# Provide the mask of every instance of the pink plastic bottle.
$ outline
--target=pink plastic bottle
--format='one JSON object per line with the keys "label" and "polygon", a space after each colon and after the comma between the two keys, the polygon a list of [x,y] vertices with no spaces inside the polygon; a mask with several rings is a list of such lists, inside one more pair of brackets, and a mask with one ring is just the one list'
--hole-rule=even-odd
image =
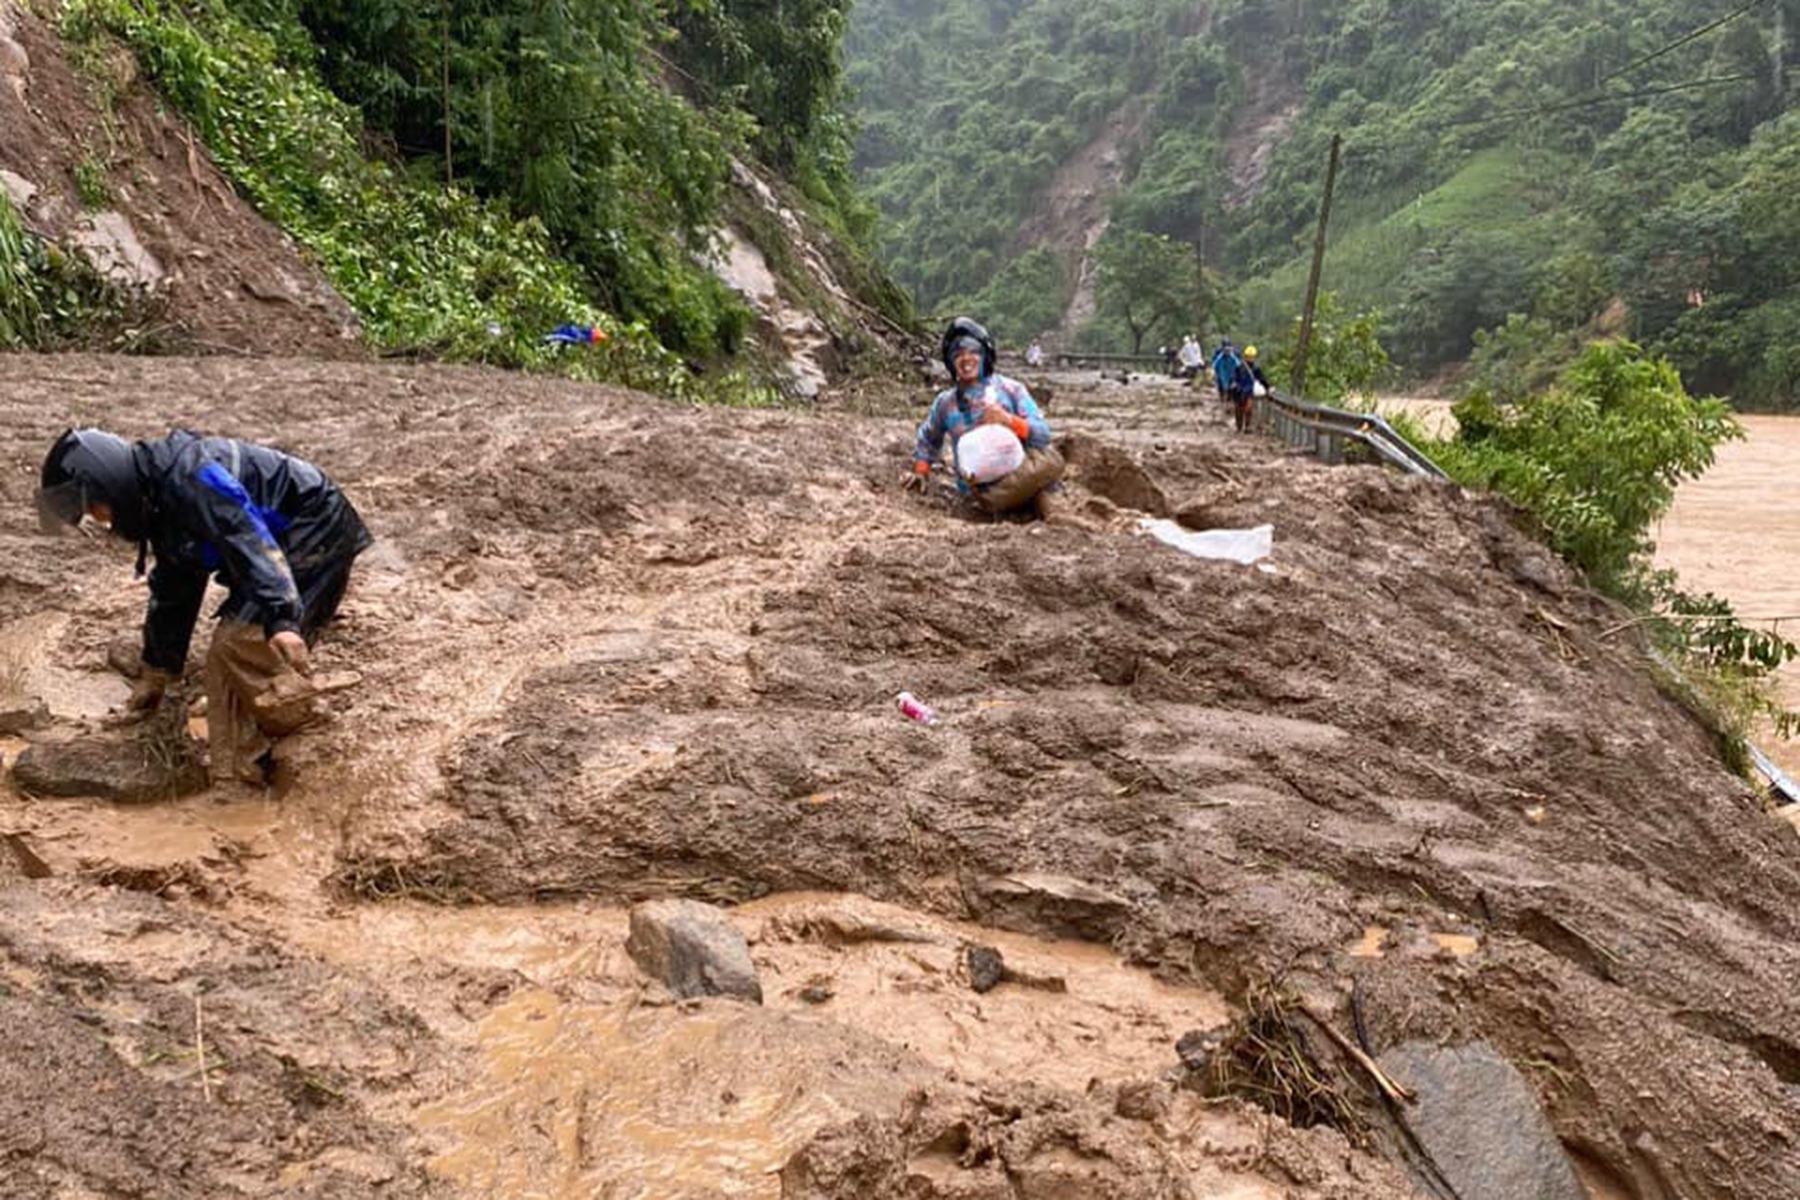
{"label": "pink plastic bottle", "polygon": [[909,692],[903,691],[896,696],[896,701],[902,714],[911,719],[929,725],[934,725],[939,721],[935,711],[920,701]]}

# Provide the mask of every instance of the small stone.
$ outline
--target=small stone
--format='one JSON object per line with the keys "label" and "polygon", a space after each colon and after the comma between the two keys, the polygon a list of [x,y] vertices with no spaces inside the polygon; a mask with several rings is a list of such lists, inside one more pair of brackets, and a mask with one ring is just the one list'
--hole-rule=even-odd
{"label": "small stone", "polygon": [[1126,1119],[1148,1122],[1153,1122],[1167,1116],[1170,1105],[1170,1099],[1167,1089],[1152,1081],[1138,1081],[1121,1086],[1115,1102],[1115,1114]]}
{"label": "small stone", "polygon": [[835,993],[830,987],[820,984],[809,984],[800,990],[798,996],[803,1002],[814,1005],[825,1003],[834,997]]}
{"label": "small stone", "polygon": [[1183,1065],[1194,1072],[1206,1069],[1213,1055],[1221,1045],[1220,1031],[1216,1029],[1195,1029],[1182,1034],[1175,1044],[1175,1050]]}
{"label": "small stone", "polygon": [[991,990],[1005,978],[1006,970],[1001,953],[994,947],[977,944],[969,944],[964,947],[964,958],[972,989],[978,993],[985,993]]}
{"label": "small stone", "polygon": [[109,668],[126,678],[135,680],[140,677],[143,668],[139,641],[132,639],[117,639],[108,646],[106,654],[106,662]]}
{"label": "small stone", "polygon": [[762,989],[744,937],[719,908],[696,901],[667,898],[640,904],[631,909],[626,951],[641,970],[683,998],[725,995],[762,1003]]}
{"label": "small stone", "polygon": [[1533,805],[1524,811],[1525,818],[1532,824],[1542,824],[1546,815],[1546,808],[1542,805]]}

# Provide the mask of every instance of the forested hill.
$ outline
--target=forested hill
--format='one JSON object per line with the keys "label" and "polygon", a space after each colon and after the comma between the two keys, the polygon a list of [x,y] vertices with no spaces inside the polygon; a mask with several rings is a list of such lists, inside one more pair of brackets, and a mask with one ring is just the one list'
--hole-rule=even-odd
{"label": "forested hill", "polygon": [[[1405,373],[1422,377],[1477,353],[1480,370],[1524,380],[1565,356],[1583,332],[1623,330],[1674,359],[1692,389],[1731,394],[1741,407],[1794,407],[1800,394],[1800,128],[1790,61],[1800,0],[906,0],[859,0],[845,46],[861,130],[855,162],[884,217],[884,257],[927,313],[973,309],[1015,341],[1048,330],[1107,344],[1173,339],[1192,319],[1196,244],[1212,277],[1210,312],[1241,335],[1278,340],[1297,308],[1331,133],[1345,139],[1324,284],[1352,308],[1380,307],[1384,345]],[[1159,295],[1167,316],[1142,328]]]}

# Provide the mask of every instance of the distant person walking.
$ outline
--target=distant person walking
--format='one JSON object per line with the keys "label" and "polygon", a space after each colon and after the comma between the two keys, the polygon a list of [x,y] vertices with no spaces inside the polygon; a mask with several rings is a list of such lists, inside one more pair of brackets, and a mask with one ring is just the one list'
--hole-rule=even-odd
{"label": "distant person walking", "polygon": [[1027,366],[1035,369],[1041,367],[1044,359],[1044,352],[1038,340],[1034,338],[1025,351],[1024,360]]}
{"label": "distant person walking", "polygon": [[1257,352],[1255,346],[1248,346],[1244,350],[1231,377],[1228,393],[1231,401],[1236,432],[1241,433],[1250,432],[1254,417],[1254,401],[1256,396],[1266,394],[1267,384],[1255,362]]}
{"label": "distant person walking", "polygon": [[1241,360],[1237,350],[1229,338],[1223,338],[1211,357],[1210,364],[1216,392],[1221,401],[1229,400],[1231,384]]}
{"label": "distant person walking", "polygon": [[1195,378],[1199,375],[1204,359],[1204,353],[1195,335],[1191,334],[1185,337],[1177,353],[1177,358],[1179,365],[1179,377],[1185,379]]}

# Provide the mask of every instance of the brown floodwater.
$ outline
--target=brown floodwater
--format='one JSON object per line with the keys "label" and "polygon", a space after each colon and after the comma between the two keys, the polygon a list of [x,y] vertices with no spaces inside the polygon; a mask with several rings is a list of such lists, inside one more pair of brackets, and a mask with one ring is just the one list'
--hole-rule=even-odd
{"label": "brown floodwater", "polygon": [[[1164,984],[1099,946],[1026,937],[952,922],[854,896],[791,893],[742,906],[731,917],[749,937],[766,994],[763,1008],[723,1000],[671,1006],[646,995],[622,951],[624,911],[587,909],[448,911],[405,905],[354,916],[354,937],[335,922],[319,927],[321,948],[346,961],[381,960],[395,952],[517,971],[531,981],[478,1022],[476,1076],[455,1093],[414,1113],[414,1123],[440,1146],[432,1170],[483,1194],[551,1197],[776,1196],[780,1165],[821,1126],[858,1114],[893,1109],[910,1088],[949,1073],[965,1082],[1028,1080],[1081,1092],[1091,1081],[1152,1077],[1173,1063],[1173,1042],[1188,1029],[1218,1025],[1230,1014],[1213,991]],[[958,964],[966,939],[995,945],[1017,977],[984,994],[973,993]]]}
{"label": "brown floodwater", "polygon": [[[1720,447],[1714,466],[1703,478],[1682,485],[1671,510],[1655,531],[1657,565],[1676,569],[1688,591],[1710,591],[1730,601],[1746,624],[1778,631],[1791,640],[1800,640],[1800,480],[1795,479],[1800,460],[1800,417],[1741,415],[1748,437]],[[1758,742],[1789,773],[1800,772],[1800,740],[1777,741],[1769,731]],[[1777,678],[1780,693],[1789,708],[1800,708],[1800,661],[1786,666]]]}

